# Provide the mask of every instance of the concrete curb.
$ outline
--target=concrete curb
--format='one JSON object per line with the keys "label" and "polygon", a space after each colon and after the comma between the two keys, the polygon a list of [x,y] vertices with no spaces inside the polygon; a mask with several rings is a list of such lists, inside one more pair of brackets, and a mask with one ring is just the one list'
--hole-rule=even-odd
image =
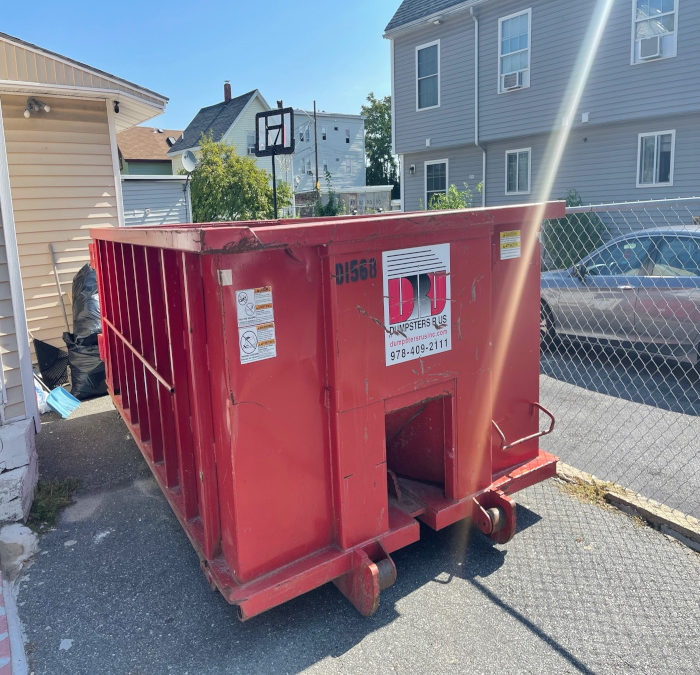
{"label": "concrete curb", "polygon": [[10,637],[9,632],[7,615],[5,605],[4,588],[5,586],[2,581],[2,574],[0,571],[0,675],[12,675],[12,663]]}
{"label": "concrete curb", "polygon": [[654,528],[674,537],[695,551],[700,552],[700,521],[694,517],[638,494],[629,489],[617,484],[601,480],[595,476],[577,469],[559,461],[557,465],[557,477],[571,484],[582,483],[597,486],[601,491],[606,501],[615,507],[627,513],[641,518]]}

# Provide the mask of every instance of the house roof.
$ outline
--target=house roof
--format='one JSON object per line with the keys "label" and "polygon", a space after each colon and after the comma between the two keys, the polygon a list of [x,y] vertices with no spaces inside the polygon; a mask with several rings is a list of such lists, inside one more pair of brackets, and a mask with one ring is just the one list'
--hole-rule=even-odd
{"label": "house roof", "polygon": [[122,157],[127,161],[140,160],[146,160],[171,161],[167,154],[171,146],[168,142],[168,138],[173,138],[176,142],[180,137],[183,131],[162,129],[156,127],[136,126],[121,132],[117,134],[117,145]]}
{"label": "house roof", "polygon": [[440,12],[458,5],[468,4],[467,0],[403,0],[403,1],[390,21],[385,30],[387,32],[420,19]]}
{"label": "house roof", "polygon": [[202,134],[207,135],[211,134],[212,138],[215,142],[219,141],[234,123],[248,104],[256,95],[261,96],[257,89],[232,99],[228,102],[221,102],[211,106],[201,108],[197,114],[187,127],[178,140],[169,150],[169,154],[175,154],[198,146]]}
{"label": "house roof", "polygon": [[168,101],[167,97],[106,72],[12,36],[0,32],[0,92],[11,93],[68,97],[94,98],[112,102],[115,107],[114,126],[117,132],[141,123],[163,112]]}
{"label": "house roof", "polygon": [[170,99],[158,93],[129,81],[70,58],[5,33],[0,32],[0,39],[6,40],[30,49],[79,67],[81,69],[88,70],[98,75],[109,79],[161,100],[165,103]]}

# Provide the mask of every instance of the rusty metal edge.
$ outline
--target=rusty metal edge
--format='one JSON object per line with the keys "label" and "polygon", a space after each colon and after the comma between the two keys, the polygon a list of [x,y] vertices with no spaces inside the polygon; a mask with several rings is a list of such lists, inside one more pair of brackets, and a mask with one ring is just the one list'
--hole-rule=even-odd
{"label": "rusty metal edge", "polygon": [[644,496],[618,484],[602,480],[593,475],[575,468],[560,461],[557,466],[557,475],[560,479],[569,483],[574,483],[581,481],[591,485],[596,485],[603,490],[605,499],[611,505],[628,514],[640,517],[652,527],[675,538],[693,550],[700,552],[700,521],[692,516]]}

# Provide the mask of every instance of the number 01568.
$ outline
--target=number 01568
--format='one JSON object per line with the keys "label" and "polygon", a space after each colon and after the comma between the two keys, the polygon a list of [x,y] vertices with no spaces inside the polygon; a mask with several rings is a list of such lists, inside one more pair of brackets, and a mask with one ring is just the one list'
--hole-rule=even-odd
{"label": "number 01568", "polygon": [[364,259],[364,258],[359,260],[355,259],[335,264],[335,281],[337,285],[340,285],[373,279],[377,277],[377,263],[375,258]]}

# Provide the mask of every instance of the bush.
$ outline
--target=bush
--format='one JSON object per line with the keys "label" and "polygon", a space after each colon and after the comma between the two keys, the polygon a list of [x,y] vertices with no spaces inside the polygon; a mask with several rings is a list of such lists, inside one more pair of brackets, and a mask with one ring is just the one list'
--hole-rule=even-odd
{"label": "bush", "polygon": [[[434,194],[428,205],[428,210],[451,210],[468,208],[472,205],[473,197],[472,193],[467,183],[464,183],[464,191],[459,191],[453,183],[449,186],[446,194]],[[480,191],[480,185],[476,188]]]}
{"label": "bush", "polygon": [[[551,269],[568,269],[602,244],[606,233],[606,227],[595,212],[582,212],[568,215],[564,218],[545,221],[542,230],[542,244],[545,252],[544,257]],[[582,202],[581,195],[574,188],[566,195],[566,207],[580,206]]]}

